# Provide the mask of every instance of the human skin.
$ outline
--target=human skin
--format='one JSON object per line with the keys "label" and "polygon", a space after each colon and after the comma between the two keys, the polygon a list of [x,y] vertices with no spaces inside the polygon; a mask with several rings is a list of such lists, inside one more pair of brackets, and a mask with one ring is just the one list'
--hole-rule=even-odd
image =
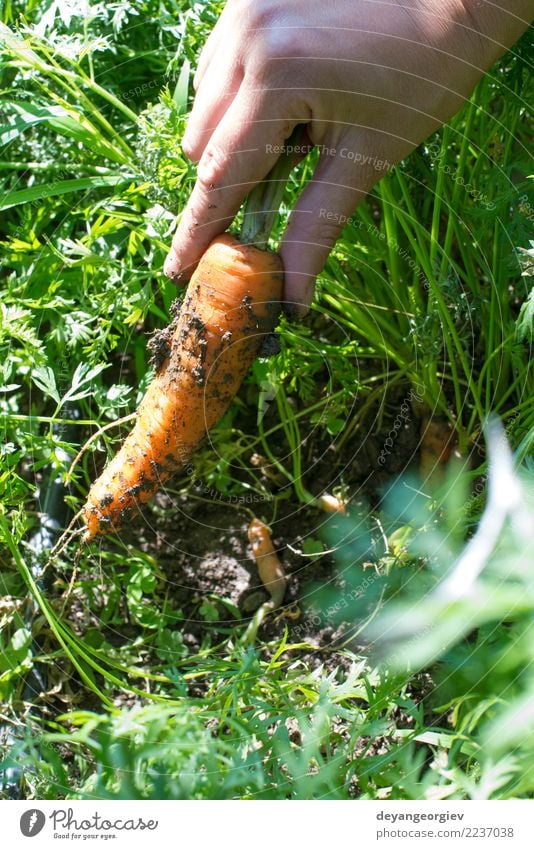
{"label": "human skin", "polygon": [[315,281],[344,223],[387,168],[401,160],[459,110],[484,72],[520,37],[534,14],[534,0],[279,0],[229,0],[202,52],[194,82],[196,97],[182,145],[187,156],[198,165],[196,185],[181,216],[165,264],[165,274],[177,281],[188,279],[211,240],[229,226],[247,193],[267,175],[279,156],[281,147],[296,125],[305,123],[308,140],[322,152],[313,176],[294,206],[280,248],[285,271],[284,299],[287,311],[294,316],[305,314],[312,299]]}

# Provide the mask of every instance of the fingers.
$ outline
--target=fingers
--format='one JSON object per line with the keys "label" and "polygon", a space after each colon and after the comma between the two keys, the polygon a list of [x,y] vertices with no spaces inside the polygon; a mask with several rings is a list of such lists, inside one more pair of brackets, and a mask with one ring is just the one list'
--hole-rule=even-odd
{"label": "fingers", "polygon": [[336,152],[322,155],[318,163],[313,177],[302,193],[293,210],[281,244],[280,251],[285,271],[284,309],[291,318],[301,317],[307,313],[313,297],[316,277],[322,270],[329,254],[347,221],[380,175],[371,168],[362,167],[352,160],[340,158],[339,148],[329,148],[325,143],[324,148]]}
{"label": "fingers", "polygon": [[201,52],[198,62],[193,84],[195,91],[199,89],[205,73],[209,67],[221,43],[224,43],[229,33],[229,29],[231,25],[230,16],[233,10],[234,4],[229,0],[223,10],[215,26],[211,32]]}
{"label": "fingers", "polygon": [[192,110],[182,142],[182,147],[185,153],[193,162],[198,163],[212,134],[237,95],[243,78],[243,67],[239,58],[240,54],[239,46],[235,41],[236,29],[231,16],[234,5],[230,0],[225,7],[201,54],[194,80],[196,94]]}
{"label": "fingers", "polygon": [[223,23],[221,17],[215,27],[211,32],[200,54],[198,61],[196,70],[193,81],[193,87],[196,93],[198,91],[203,80],[204,76],[212,61],[216,53],[222,38]]}
{"label": "fingers", "polygon": [[[225,230],[235,216],[244,198],[253,187],[264,178],[279,156],[276,147],[282,144],[299,121],[298,117],[282,120],[271,113],[264,98],[243,84],[237,96],[211,137],[199,163],[196,184],[178,225],[164,268],[165,274],[174,279],[187,279],[212,240]],[[266,139],[272,139],[272,144],[266,144]]]}
{"label": "fingers", "polygon": [[230,57],[225,59],[222,64],[215,60],[206,72],[196,95],[193,107],[182,142],[182,147],[186,155],[195,163],[199,162],[210,139],[216,127],[221,121],[237,95],[243,78],[243,72],[241,66],[233,62],[231,50]]}

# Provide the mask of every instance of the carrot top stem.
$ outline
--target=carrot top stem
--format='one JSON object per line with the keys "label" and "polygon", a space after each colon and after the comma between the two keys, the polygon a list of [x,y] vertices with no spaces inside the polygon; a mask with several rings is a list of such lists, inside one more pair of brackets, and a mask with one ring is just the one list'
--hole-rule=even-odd
{"label": "carrot top stem", "polygon": [[295,149],[301,146],[304,133],[304,125],[300,124],[293,131],[291,135],[284,144],[284,151],[268,174],[248,195],[244,207],[244,216],[240,235],[242,243],[252,245],[261,249],[266,249],[270,235],[278,214],[280,205],[289,175],[300,158],[300,151]]}

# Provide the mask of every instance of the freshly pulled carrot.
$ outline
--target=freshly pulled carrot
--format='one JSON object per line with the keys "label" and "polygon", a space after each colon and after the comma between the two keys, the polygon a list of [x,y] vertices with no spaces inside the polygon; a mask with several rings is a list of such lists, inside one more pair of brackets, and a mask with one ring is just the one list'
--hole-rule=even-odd
{"label": "freshly pulled carrot", "polygon": [[277,254],[242,243],[228,233],[213,241],[202,258],[190,282],[180,311],[169,328],[157,335],[155,346],[159,368],[140,405],[135,425],[119,452],[92,486],[83,512],[86,526],[84,540],[118,529],[131,518],[140,504],[147,502],[168,479],[187,463],[209,430],[223,417],[258,352],[265,335],[272,331],[278,315],[283,279],[282,262]]}
{"label": "freshly pulled carrot", "polygon": [[[280,257],[266,248],[284,190],[284,184],[296,161],[295,155],[289,152],[282,155],[264,181],[256,186],[247,198],[240,240],[228,234],[216,238],[207,249],[191,279],[180,311],[170,326],[157,334],[151,344],[157,372],[140,405],[135,425],[119,452],[92,486],[82,512],[86,526],[84,541],[117,529],[129,520],[141,504],[146,503],[167,480],[188,462],[208,432],[224,415],[265,339],[272,332],[278,316],[283,283],[283,269]],[[287,151],[295,151],[303,128],[297,127],[288,142]]]}

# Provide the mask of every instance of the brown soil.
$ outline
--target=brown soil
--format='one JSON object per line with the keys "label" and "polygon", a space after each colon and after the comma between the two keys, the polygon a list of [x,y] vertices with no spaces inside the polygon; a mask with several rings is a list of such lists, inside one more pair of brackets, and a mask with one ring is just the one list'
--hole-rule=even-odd
{"label": "brown soil", "polygon": [[[347,587],[346,575],[332,553],[316,556],[305,555],[302,551],[305,540],[321,541],[326,549],[332,548],[331,540],[350,531],[350,523],[336,529],[342,519],[308,506],[299,505],[292,492],[289,498],[240,503],[197,484],[188,495],[158,494],[153,505],[144,509],[143,520],[122,534],[122,540],[153,555],[168,582],[170,595],[187,617],[183,625],[184,640],[194,651],[206,629],[224,632],[229,626],[246,625],[254,612],[269,596],[259,578],[247,536],[247,527],[254,514],[271,526],[274,544],[289,579],[283,606],[268,616],[260,631],[260,637],[267,640],[281,638],[287,626],[291,643],[307,642],[316,662],[328,662],[328,656],[350,633],[350,624],[342,622],[340,609],[331,615],[325,610],[324,591],[340,595]],[[383,487],[395,474],[406,470],[408,463],[417,463],[420,421],[411,413],[396,434],[393,447],[380,465],[377,459],[391,429],[391,416],[387,416],[372,436],[358,434],[339,453],[327,447],[313,459],[313,473],[307,477],[306,484],[313,494],[329,491],[341,482],[346,484],[351,498],[348,517],[377,504]],[[215,606],[217,618],[209,622],[199,614],[199,607],[207,599]],[[363,581],[368,573],[362,564],[356,564]],[[392,399],[392,416],[403,399]],[[354,651],[360,647],[357,640],[349,645]],[[239,609],[239,615],[225,601]],[[339,653],[334,660],[339,665]]]}

